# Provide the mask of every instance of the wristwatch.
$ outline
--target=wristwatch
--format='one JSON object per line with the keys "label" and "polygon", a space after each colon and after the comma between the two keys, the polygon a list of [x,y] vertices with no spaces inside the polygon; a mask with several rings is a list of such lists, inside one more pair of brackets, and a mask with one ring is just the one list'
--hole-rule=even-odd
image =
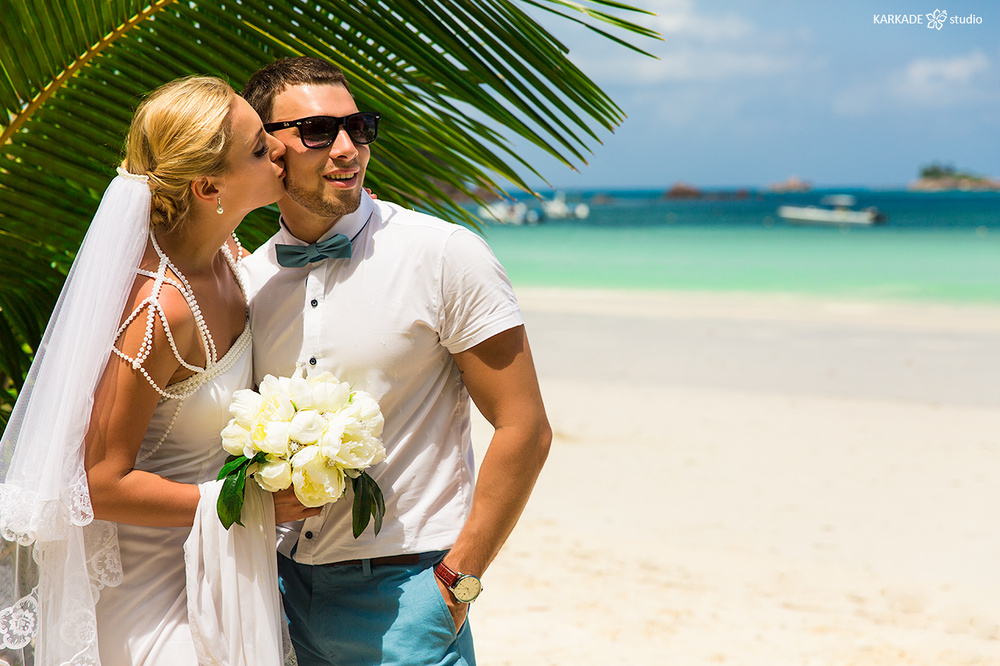
{"label": "wristwatch", "polygon": [[459,602],[464,603],[470,603],[476,599],[483,589],[479,578],[473,575],[456,572],[442,562],[436,566],[434,571],[436,575],[452,593]]}

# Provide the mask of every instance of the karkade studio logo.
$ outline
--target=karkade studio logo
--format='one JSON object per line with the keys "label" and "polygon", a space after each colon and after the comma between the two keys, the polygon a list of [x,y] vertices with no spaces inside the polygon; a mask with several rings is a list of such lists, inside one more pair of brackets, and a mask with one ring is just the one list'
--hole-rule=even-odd
{"label": "karkade studio logo", "polygon": [[946,10],[935,9],[935,11],[931,14],[925,14],[928,22],[927,28],[934,29],[940,30],[948,18]]}
{"label": "karkade studio logo", "polygon": [[946,23],[955,24],[967,24],[977,25],[983,22],[983,18],[972,13],[968,16],[949,16],[947,10],[935,9],[933,13],[921,14],[874,14],[874,24],[889,24],[924,25],[930,29],[941,30]]}

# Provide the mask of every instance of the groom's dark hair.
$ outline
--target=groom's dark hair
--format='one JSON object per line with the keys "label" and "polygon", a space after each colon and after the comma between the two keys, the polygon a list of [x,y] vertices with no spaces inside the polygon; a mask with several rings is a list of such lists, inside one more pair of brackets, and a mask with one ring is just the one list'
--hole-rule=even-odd
{"label": "groom's dark hair", "polygon": [[288,87],[295,85],[341,85],[350,92],[350,88],[346,78],[340,68],[327,61],[311,57],[291,57],[280,59],[262,68],[250,77],[243,89],[242,96],[255,110],[264,122],[270,122],[274,98]]}

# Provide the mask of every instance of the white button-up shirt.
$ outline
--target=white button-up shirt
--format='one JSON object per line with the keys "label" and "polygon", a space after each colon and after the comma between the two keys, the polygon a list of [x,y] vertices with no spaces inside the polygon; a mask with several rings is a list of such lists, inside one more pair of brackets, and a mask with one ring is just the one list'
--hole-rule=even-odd
{"label": "white button-up shirt", "polygon": [[371,524],[357,540],[353,539],[351,516],[352,493],[325,508],[320,516],[283,527],[278,548],[287,555],[296,541],[295,560],[308,564],[450,549],[462,527],[472,502],[473,468],[470,427],[470,401],[452,357],[523,321],[507,275],[484,241],[469,229],[362,195],[360,209],[340,219],[324,238],[340,232],[353,239],[351,259],[327,259],[298,268],[279,267],[273,250],[276,243],[304,245],[284,228],[241,263],[251,302],[255,382],[267,375],[289,376],[301,365],[309,374],[328,371],[378,400],[386,420],[383,435],[388,459],[368,470],[385,494],[386,516],[380,535],[373,537]]}

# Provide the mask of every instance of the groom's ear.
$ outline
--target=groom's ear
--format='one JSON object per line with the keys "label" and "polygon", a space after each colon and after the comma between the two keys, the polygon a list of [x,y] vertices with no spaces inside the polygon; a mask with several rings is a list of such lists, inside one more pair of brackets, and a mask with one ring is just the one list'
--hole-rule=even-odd
{"label": "groom's ear", "polygon": [[200,200],[216,206],[217,199],[220,195],[220,190],[214,178],[202,176],[193,180],[190,185],[192,193],[196,199]]}

